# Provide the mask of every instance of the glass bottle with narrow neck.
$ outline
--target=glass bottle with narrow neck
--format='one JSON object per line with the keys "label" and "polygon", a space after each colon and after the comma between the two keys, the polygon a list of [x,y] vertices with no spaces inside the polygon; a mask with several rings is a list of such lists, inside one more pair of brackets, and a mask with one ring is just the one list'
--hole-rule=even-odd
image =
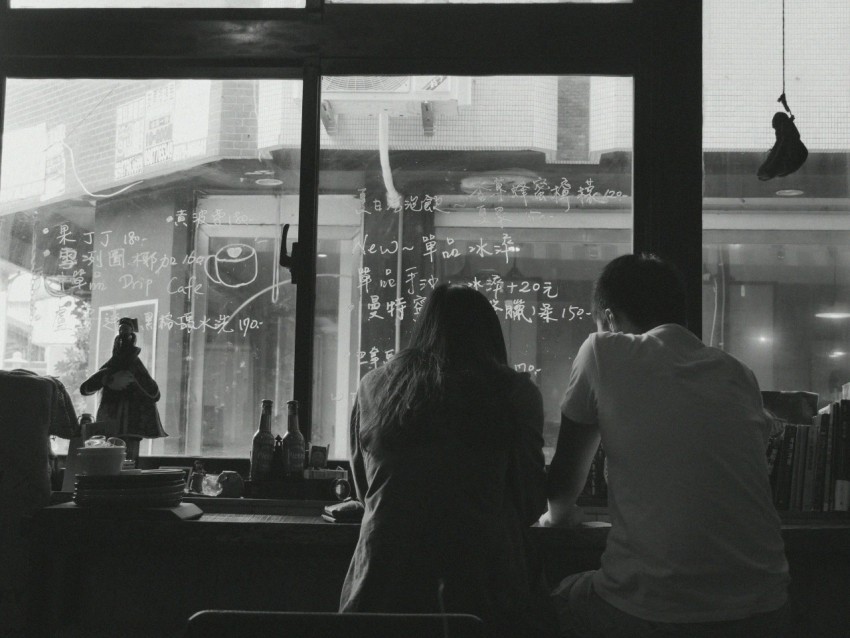
{"label": "glass bottle with narrow neck", "polygon": [[79,417],[80,435],[81,438],[84,442],[89,436],[91,425],[93,422],[93,417],[91,413],[84,413]]}
{"label": "glass bottle with narrow neck", "polygon": [[274,438],[271,431],[272,410],[273,400],[264,399],[261,404],[261,412],[258,429],[253,436],[250,463],[250,477],[252,481],[258,481],[267,480],[271,477],[272,461],[274,449]]}
{"label": "glass bottle with narrow neck", "polygon": [[285,473],[286,479],[298,479],[303,478],[305,465],[305,440],[299,428],[298,411],[298,402],[294,400],[287,402],[287,430],[282,439]]}

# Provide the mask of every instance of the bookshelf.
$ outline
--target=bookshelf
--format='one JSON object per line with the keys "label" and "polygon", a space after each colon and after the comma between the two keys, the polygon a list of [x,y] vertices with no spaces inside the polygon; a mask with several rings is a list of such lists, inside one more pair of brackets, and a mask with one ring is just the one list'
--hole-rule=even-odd
{"label": "bookshelf", "polygon": [[784,520],[797,519],[803,520],[822,519],[847,521],[850,513],[850,398],[841,398],[818,408],[818,395],[807,392],[766,392],[762,393],[766,411],[772,416],[774,426],[766,451],[768,467],[774,503]]}

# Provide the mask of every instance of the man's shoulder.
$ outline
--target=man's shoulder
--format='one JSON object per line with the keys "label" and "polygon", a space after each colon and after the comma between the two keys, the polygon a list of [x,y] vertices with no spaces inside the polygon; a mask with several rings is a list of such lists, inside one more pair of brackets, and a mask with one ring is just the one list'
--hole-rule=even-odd
{"label": "man's shoulder", "polygon": [[717,347],[706,344],[689,330],[681,326],[671,324],[662,327],[660,338],[665,347],[670,347],[676,354],[677,364],[684,362],[688,365],[697,364],[703,370],[706,379],[725,379],[724,383],[731,381],[748,386],[758,391],[759,386],[754,372],[743,362],[733,355]]}
{"label": "man's shoulder", "polygon": [[617,332],[594,332],[589,335],[583,344],[583,348],[591,352],[603,353],[623,351],[627,351],[633,349],[637,344],[645,339],[645,335],[633,334]]}
{"label": "man's shoulder", "polygon": [[573,361],[573,369],[590,369],[598,367],[602,361],[621,358],[626,355],[619,354],[628,350],[632,341],[629,337],[634,336],[621,333],[605,332],[594,332],[589,334],[581,345]]}

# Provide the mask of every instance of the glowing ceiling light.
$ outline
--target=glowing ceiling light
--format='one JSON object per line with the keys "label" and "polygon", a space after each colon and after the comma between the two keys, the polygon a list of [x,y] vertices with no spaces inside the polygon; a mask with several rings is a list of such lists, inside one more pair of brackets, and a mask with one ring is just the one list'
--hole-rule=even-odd
{"label": "glowing ceiling light", "polygon": [[840,305],[834,305],[815,314],[815,317],[834,320],[850,319],[850,308],[847,308]]}

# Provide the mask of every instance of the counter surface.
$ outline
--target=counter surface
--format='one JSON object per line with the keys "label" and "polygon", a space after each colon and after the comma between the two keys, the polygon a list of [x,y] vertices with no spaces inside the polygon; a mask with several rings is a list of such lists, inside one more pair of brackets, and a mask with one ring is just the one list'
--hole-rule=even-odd
{"label": "counter surface", "polygon": [[[84,509],[66,505],[46,507],[38,519],[48,528],[62,527],[64,537],[75,530],[80,533],[112,536],[117,528],[122,528],[122,535],[134,536],[155,533],[158,528],[172,536],[176,530],[170,525],[176,522],[185,523],[178,536],[260,541],[283,542],[312,545],[354,545],[359,535],[359,524],[328,522],[321,517],[322,508],[328,503],[320,501],[285,501],[238,499],[205,499],[188,497],[185,501],[198,505],[205,513],[197,520],[175,521],[152,518],[108,519],[93,516]],[[846,555],[850,552],[850,512],[836,512],[827,514],[797,513],[797,517],[785,516],[782,525],[782,532],[787,551],[800,551]],[[528,533],[538,542],[557,542],[572,550],[582,548],[604,549],[610,525],[603,520],[591,520],[576,529],[531,527]],[[603,508],[590,508],[587,515],[591,519],[606,519],[607,515]]]}
{"label": "counter surface", "polygon": [[[359,524],[329,523],[319,516],[324,502],[274,502],[191,499],[206,511],[198,520],[157,520],[105,517],[69,505],[45,508],[29,523],[34,563],[33,600],[30,612],[35,628],[32,635],[72,636],[85,635],[112,635],[118,625],[125,636],[181,636],[187,617],[200,609],[233,609],[331,611],[337,608],[339,592],[359,534]],[[833,636],[850,622],[845,601],[850,595],[850,519],[842,515],[784,521],[783,532],[792,573],[792,597],[796,625],[805,629],[794,635]],[[528,534],[541,550],[550,584],[555,584],[567,574],[597,568],[610,527],[597,520],[577,529],[529,528]]]}

